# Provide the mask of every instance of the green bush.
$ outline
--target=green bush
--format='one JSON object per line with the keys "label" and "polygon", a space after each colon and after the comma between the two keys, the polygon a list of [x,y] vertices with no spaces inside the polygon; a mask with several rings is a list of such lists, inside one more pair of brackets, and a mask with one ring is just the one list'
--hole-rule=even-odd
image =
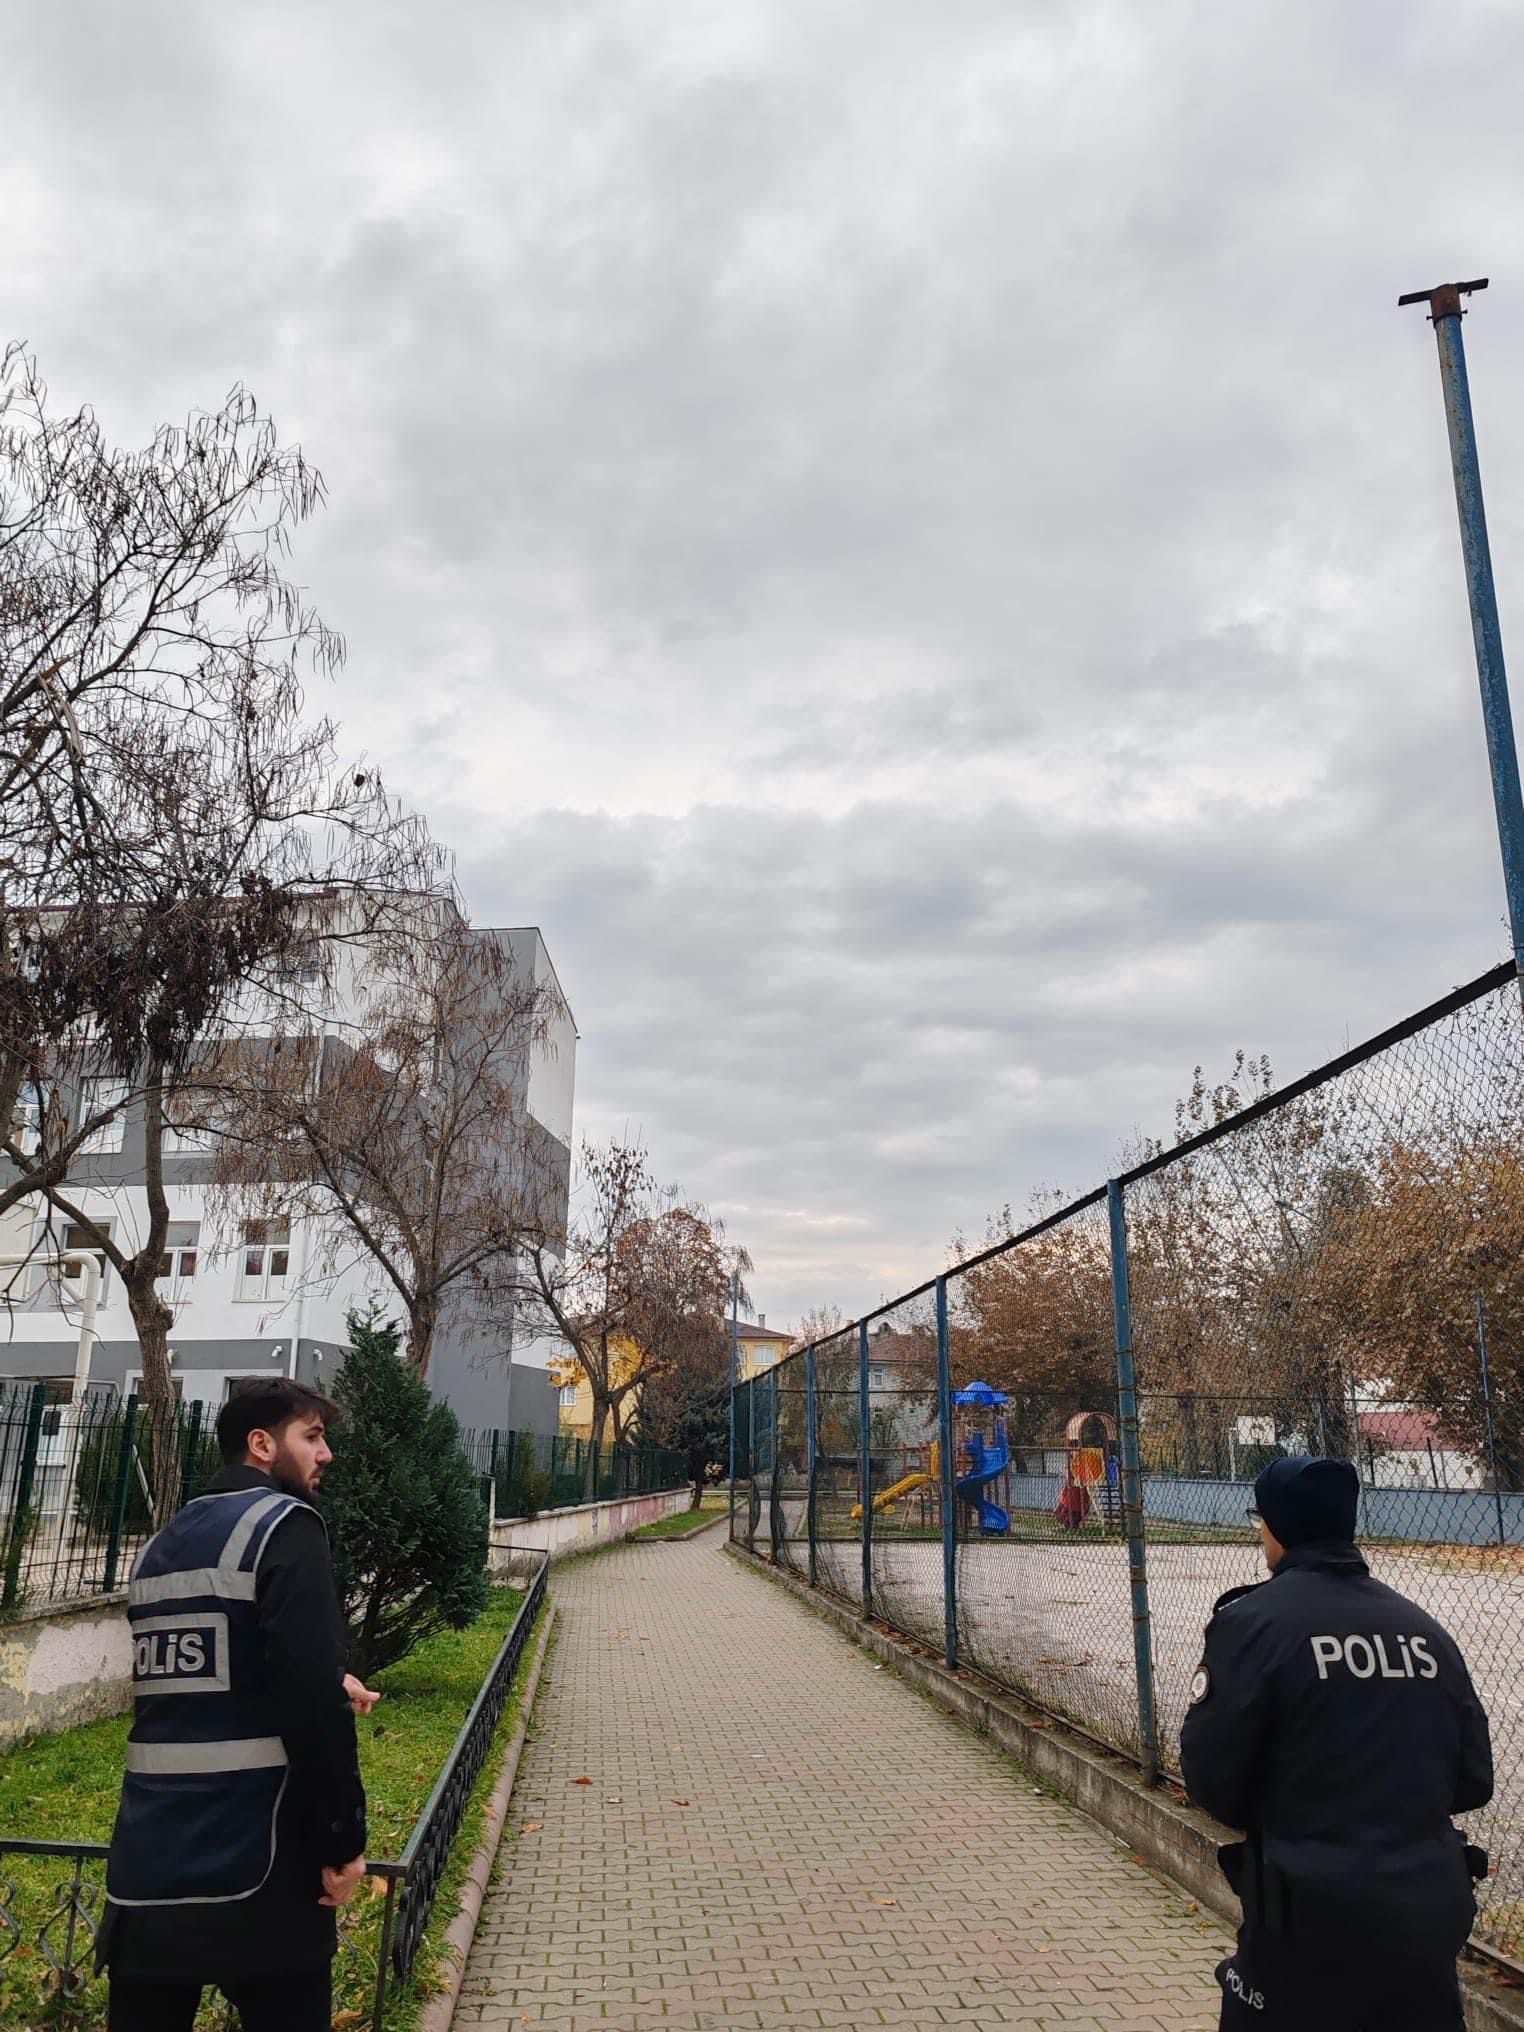
{"label": "green bush", "polygon": [[463,1629],[481,1614],[487,1599],[487,1517],[474,1472],[461,1449],[456,1417],[398,1357],[399,1330],[371,1316],[349,1315],[350,1345],[333,1389],[345,1416],[332,1439],[334,1460],[324,1479],[322,1505],[331,1527],[336,1581],[350,1629],[350,1666],[363,1678],[403,1658],[426,1637],[443,1628]]}
{"label": "green bush", "polygon": [[497,1463],[495,1502],[498,1516],[507,1518],[532,1519],[551,1503],[553,1475],[549,1466],[540,1466],[537,1436],[528,1432],[509,1433],[507,1446]]}

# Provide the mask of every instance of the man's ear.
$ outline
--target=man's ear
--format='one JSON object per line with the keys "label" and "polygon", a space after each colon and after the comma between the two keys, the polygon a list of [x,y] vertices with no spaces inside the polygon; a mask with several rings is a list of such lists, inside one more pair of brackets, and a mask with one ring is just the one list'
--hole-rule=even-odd
{"label": "man's ear", "polygon": [[256,1428],[249,1433],[246,1445],[246,1451],[250,1464],[262,1469],[274,1462],[278,1449],[278,1442],[273,1434],[262,1428]]}

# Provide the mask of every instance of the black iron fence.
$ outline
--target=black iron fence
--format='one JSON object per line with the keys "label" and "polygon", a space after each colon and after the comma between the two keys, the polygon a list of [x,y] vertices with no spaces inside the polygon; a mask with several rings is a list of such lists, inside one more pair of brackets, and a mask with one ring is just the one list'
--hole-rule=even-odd
{"label": "black iron fence", "polygon": [[575,1436],[512,1431],[467,1431],[462,1434],[461,1444],[486,1487],[492,1488],[494,1512],[498,1518],[532,1518],[544,1511],[595,1501],[612,1501],[685,1487],[690,1478],[686,1455],[676,1450],[622,1443],[594,1446]]}
{"label": "black iron fence", "polygon": [[[368,1875],[386,1883],[378,1919],[363,1892],[340,1917],[340,1978],[363,1975],[371,2006],[362,2021],[373,2032],[384,2032],[389,2005],[401,2000],[414,1968],[440,1884],[547,1594],[548,1557],[537,1554],[521,1605],[399,1858],[366,1860]],[[0,1834],[0,1987],[12,1956],[32,1952],[47,1970],[39,1986],[54,2017],[82,2028],[102,2021],[78,2005],[90,1979],[102,1909],[106,1845],[93,1842],[36,1841]],[[62,1865],[50,1895],[26,1898],[17,1879],[17,1867],[31,1871],[54,1862]],[[342,2021],[360,2025],[358,2013]]]}
{"label": "black iron fence", "polygon": [[80,1404],[71,1403],[69,1385],[40,1381],[0,1387],[0,1616],[30,1605],[86,1598],[124,1586],[134,1557],[151,1533],[156,1492],[172,1507],[196,1493],[219,1464],[211,1408],[194,1401],[158,1426],[135,1395],[123,1402],[110,1390],[92,1390]]}
{"label": "black iron fence", "polygon": [[[123,1402],[110,1388],[97,1387],[77,1406],[70,1401],[70,1384],[40,1381],[0,1386],[0,1619],[27,1608],[87,1599],[125,1586],[135,1557],[150,1536],[157,1494],[168,1512],[198,1493],[220,1464],[214,1436],[215,1408],[197,1401],[176,1408],[160,1430],[136,1395]],[[681,1488],[688,1480],[686,1456],[670,1450],[621,1444],[598,1447],[571,1437],[505,1430],[466,1430],[459,1440],[499,1518],[529,1518],[549,1509]]]}
{"label": "black iron fence", "polygon": [[1482,1892],[1480,1940],[1513,1957],[1524,1951],[1524,1712],[1516,1693],[1524,1646],[1524,1020],[1515,968],[1506,965],[1287,1089],[1253,1100],[1251,1066],[1236,1093],[1198,1093],[1175,1147],[1149,1150],[1124,1174],[737,1389],[733,1399],[736,1445],[733,1536],[771,1559],[1031,1700],[1152,1772],[1177,1769],[1178,1730],[1213,1599],[1262,1571],[1246,1509],[1258,1470],[1277,1455],[1308,1452],[1348,1456],[1361,1473],[1361,1529],[1373,1569],[1452,1628],[1492,1717],[1499,1793],[1471,1825],[1497,1865]]}

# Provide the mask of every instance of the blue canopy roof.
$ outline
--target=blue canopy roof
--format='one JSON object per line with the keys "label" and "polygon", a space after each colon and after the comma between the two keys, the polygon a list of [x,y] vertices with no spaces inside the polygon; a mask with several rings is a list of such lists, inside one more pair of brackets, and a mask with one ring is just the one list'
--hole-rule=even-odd
{"label": "blue canopy roof", "polygon": [[975,1381],[964,1389],[954,1393],[952,1402],[959,1405],[972,1405],[985,1407],[1005,1405],[1008,1401],[1007,1395],[997,1391],[983,1381]]}

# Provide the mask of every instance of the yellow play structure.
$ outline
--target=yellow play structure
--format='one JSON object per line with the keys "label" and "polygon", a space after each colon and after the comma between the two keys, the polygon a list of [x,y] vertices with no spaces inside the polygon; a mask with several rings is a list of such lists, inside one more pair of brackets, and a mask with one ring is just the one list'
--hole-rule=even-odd
{"label": "yellow play structure", "polygon": [[[873,1508],[876,1513],[938,1478],[940,1466],[940,1442],[932,1441],[930,1448],[930,1472],[916,1472],[906,1476],[881,1492],[873,1500]],[[863,1506],[859,1503],[853,1506],[851,1515],[854,1520],[861,1520]]]}

